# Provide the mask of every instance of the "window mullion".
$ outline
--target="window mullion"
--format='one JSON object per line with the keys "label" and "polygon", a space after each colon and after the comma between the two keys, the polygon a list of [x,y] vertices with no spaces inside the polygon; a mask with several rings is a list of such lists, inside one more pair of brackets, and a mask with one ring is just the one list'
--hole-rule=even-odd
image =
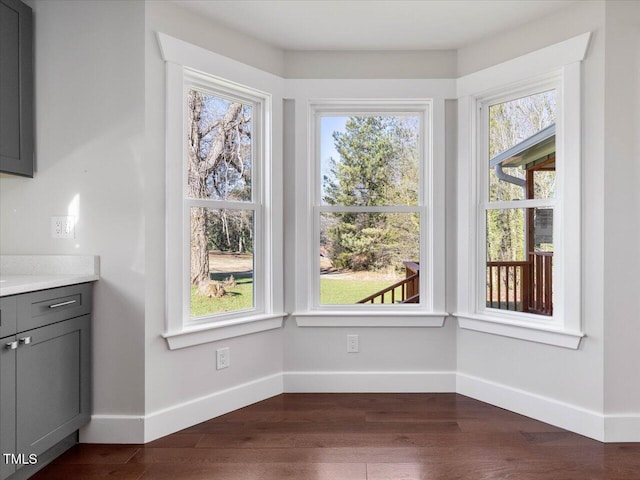
{"label": "window mullion", "polygon": [[231,201],[223,200],[199,199],[189,198],[185,200],[185,204],[191,207],[198,207],[214,209],[237,210],[251,210],[255,211],[260,206],[258,202]]}

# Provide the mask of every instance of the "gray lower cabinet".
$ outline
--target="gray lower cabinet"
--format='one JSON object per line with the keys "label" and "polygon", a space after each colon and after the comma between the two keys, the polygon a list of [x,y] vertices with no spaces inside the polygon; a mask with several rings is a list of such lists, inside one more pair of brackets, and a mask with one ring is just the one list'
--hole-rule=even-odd
{"label": "gray lower cabinet", "polygon": [[33,177],[34,167],[34,85],[33,62],[33,30],[32,9],[20,0],[0,0],[0,171],[24,176]]}
{"label": "gray lower cabinet", "polygon": [[[17,334],[1,338],[0,366],[0,449],[3,454],[13,454],[13,457],[2,456],[0,479],[15,478],[26,478],[42,467],[44,462],[52,458],[51,452],[60,449],[59,444],[69,442],[69,437],[90,420],[91,406],[91,317],[86,311],[91,305],[91,284],[85,284],[15,296],[17,307]],[[36,328],[21,330],[20,325],[45,324]],[[85,314],[73,316],[80,312]]]}

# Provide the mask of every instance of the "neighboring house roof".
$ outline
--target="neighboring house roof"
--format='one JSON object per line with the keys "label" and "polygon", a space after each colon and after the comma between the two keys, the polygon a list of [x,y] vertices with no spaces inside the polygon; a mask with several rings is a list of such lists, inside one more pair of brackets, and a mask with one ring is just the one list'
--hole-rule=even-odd
{"label": "neighboring house roof", "polygon": [[555,123],[541,130],[512,147],[489,160],[491,169],[496,165],[501,164],[505,167],[513,167],[529,165],[539,160],[546,159],[551,155],[555,153],[555,140],[556,126]]}

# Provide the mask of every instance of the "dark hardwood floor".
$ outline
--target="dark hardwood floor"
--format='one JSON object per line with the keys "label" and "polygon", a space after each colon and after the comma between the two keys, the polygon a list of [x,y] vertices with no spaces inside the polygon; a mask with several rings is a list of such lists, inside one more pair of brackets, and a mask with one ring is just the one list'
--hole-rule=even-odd
{"label": "dark hardwood floor", "polygon": [[415,480],[483,480],[487,479],[542,480],[640,480],[640,444],[604,444],[457,394],[284,394],[189,428],[145,445],[77,445],[33,478],[39,480],[112,479],[135,480],[232,480]]}

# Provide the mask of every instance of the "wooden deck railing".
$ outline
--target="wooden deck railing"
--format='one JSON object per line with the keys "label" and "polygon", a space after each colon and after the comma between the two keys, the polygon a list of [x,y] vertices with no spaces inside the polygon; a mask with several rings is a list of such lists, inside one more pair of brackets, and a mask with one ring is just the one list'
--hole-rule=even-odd
{"label": "wooden deck railing", "polygon": [[399,281],[357,302],[358,303],[419,303],[419,264],[416,262],[404,262],[406,271],[406,277]]}
{"label": "wooden deck railing", "polygon": [[524,261],[493,261],[487,263],[487,306],[490,308],[518,311],[524,311],[527,304],[528,280],[529,263]]}
{"label": "wooden deck railing", "polygon": [[488,308],[526,312],[550,316],[553,312],[552,294],[553,290],[552,281],[552,252],[528,252],[529,261],[503,261],[487,262],[487,304]]}
{"label": "wooden deck railing", "polygon": [[360,303],[403,303],[408,299],[416,295],[410,292],[419,291],[419,274],[416,273],[393,284],[357,302]]}
{"label": "wooden deck railing", "polygon": [[553,303],[552,298],[553,294],[552,275],[552,270],[553,252],[529,252],[530,264],[530,278],[531,292],[528,307],[528,312],[550,316],[553,314]]}

